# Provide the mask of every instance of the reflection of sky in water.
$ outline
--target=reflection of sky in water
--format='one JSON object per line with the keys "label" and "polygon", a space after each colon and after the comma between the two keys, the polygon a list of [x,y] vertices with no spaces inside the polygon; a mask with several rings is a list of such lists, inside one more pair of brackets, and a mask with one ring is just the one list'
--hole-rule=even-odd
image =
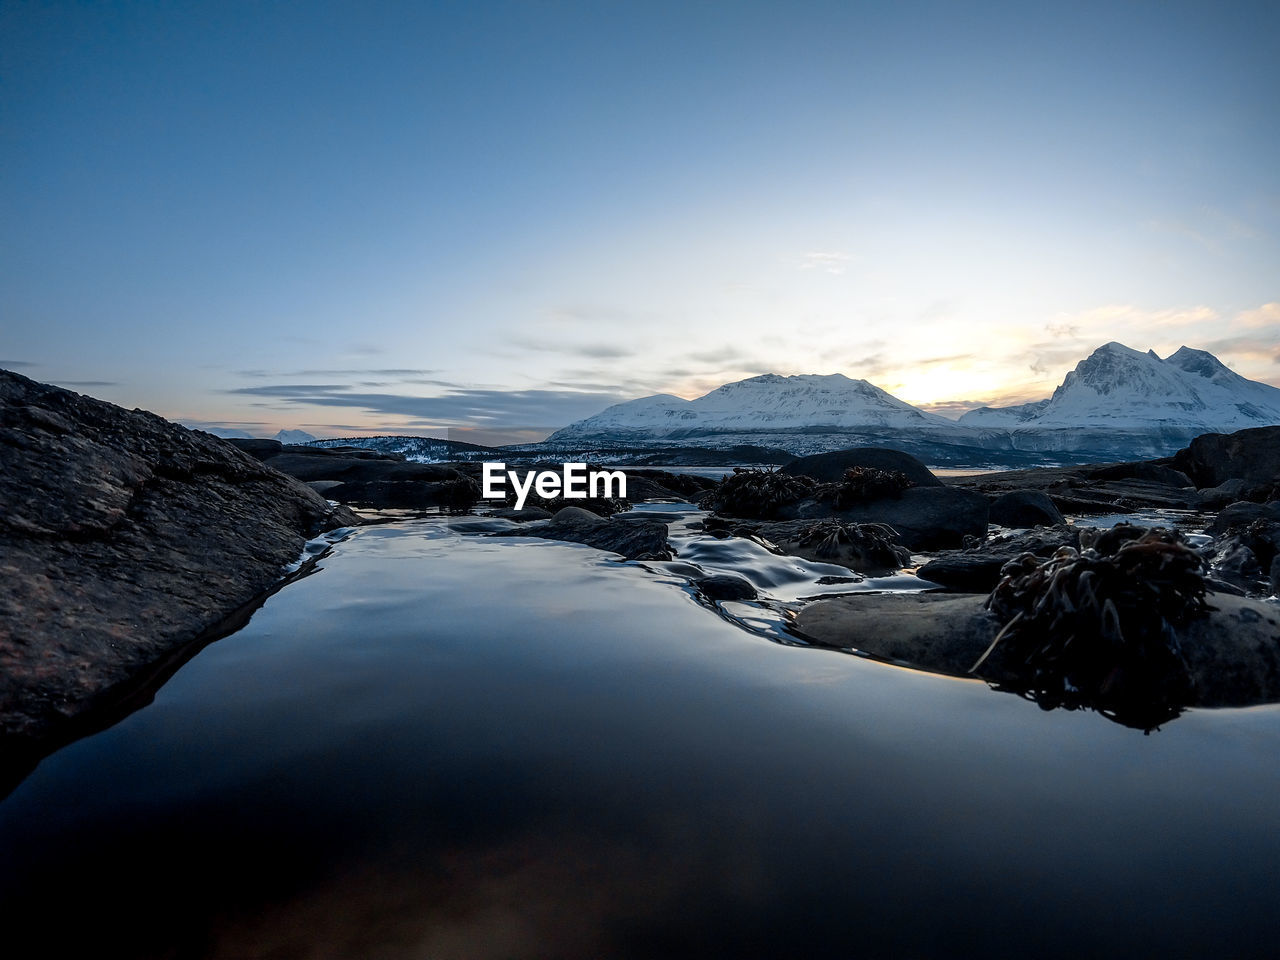
{"label": "reflection of sky in water", "polygon": [[1280,855],[1280,709],[1191,713],[1148,738],[1089,714],[1049,713],[973,682],[939,678],[835,653],[773,644],[711,616],[671,577],[573,545],[457,536],[445,523],[433,521],[364,529],[338,547],[320,572],[275,595],[244,630],[202,651],[138,714],[49,758],[0,807],[0,899],[13,907],[10,930],[56,917],[47,941],[123,942],[140,954],[170,945],[184,955],[447,956],[877,955],[1250,955],[1280,935],[1274,874]]}

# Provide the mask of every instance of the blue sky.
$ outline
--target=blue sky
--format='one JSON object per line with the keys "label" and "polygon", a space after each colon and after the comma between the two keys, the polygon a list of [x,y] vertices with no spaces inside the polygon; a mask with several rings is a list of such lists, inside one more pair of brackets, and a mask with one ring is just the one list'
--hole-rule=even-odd
{"label": "blue sky", "polygon": [[0,8],[0,366],[187,422],[238,425],[251,434],[298,426],[317,434],[400,432],[502,439],[537,436],[618,400],[662,391],[693,397],[722,382],[760,373],[843,372],[940,411],[1044,397],[1088,351],[1110,339],[1166,354],[1182,344],[1211,349],[1244,375],[1280,384],[1280,5],[1215,3],[603,3],[12,4]]}

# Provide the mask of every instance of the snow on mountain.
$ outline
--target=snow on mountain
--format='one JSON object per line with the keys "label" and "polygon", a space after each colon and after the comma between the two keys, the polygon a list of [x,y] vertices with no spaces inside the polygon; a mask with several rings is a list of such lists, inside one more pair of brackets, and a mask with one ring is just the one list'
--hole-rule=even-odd
{"label": "snow on mountain", "polygon": [[1248,380],[1229,370],[1210,353],[1185,347],[1163,360],[1153,352],[1141,353],[1113,341],[1097,349],[1071,371],[1047,401],[1007,408],[983,408],[964,414],[959,422],[967,426],[1008,427],[1016,433],[1041,430],[1069,430],[1158,431],[1192,435],[1280,423],[1280,388]]}
{"label": "snow on mountain", "polygon": [[721,448],[728,444],[762,444],[804,454],[857,445],[892,445],[939,463],[953,457],[1011,459],[1031,453],[1065,455],[1072,459],[1133,459],[1171,454],[1197,435],[1280,423],[1280,388],[1245,379],[1227,368],[1210,353],[1185,347],[1165,359],[1112,342],[1100,347],[1077,365],[1048,399],[1009,407],[976,409],[953,421],[921,411],[868,382],[839,375],[760,376],[724,385],[693,401],[663,394],[623,403],[557,431],[545,442],[550,446],[581,442],[619,445],[670,444]]}
{"label": "snow on mountain", "polygon": [[955,433],[956,423],[913,407],[864,380],[853,380],[840,374],[783,376],[767,374],[724,385],[692,401],[669,395],[658,395],[614,405],[601,413],[565,427],[548,438],[548,443],[603,437],[615,440],[679,439],[718,434],[769,433],[791,431],[845,431],[865,429],[889,429]]}
{"label": "snow on mountain", "polygon": [[299,429],[286,430],[282,429],[275,435],[274,439],[284,444],[302,444],[311,442],[317,439],[312,435]]}

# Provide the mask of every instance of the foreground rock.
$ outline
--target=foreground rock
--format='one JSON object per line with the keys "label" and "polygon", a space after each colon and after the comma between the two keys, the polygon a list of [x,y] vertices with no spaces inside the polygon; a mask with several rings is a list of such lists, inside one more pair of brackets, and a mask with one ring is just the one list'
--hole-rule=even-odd
{"label": "foreground rock", "polygon": [[838,564],[863,573],[885,573],[900,570],[911,562],[910,551],[903,546],[895,530],[883,524],[854,524],[833,520],[807,521],[734,521],[711,516],[703,523],[707,532],[717,536],[736,536],[761,540],[782,554],[818,562]]}
{"label": "foreground rock", "polygon": [[974,492],[957,488],[940,486],[908,488],[898,496],[851,504],[841,510],[829,502],[806,501],[784,511],[782,515],[802,519],[817,519],[829,517],[849,523],[874,523],[888,525],[896,531],[905,545],[913,550],[947,549],[962,546],[967,537],[985,538],[988,527],[989,505],[986,498]]}
{"label": "foreground rock", "polygon": [[[1190,476],[1198,487],[1213,488],[1233,479],[1238,479],[1248,486],[1274,490],[1280,485],[1280,425],[1241,430],[1231,434],[1206,434],[1198,437],[1173,457],[1173,466]],[[1257,499],[1270,499],[1275,497],[1262,494]]]}
{"label": "foreground rock", "polygon": [[616,553],[630,560],[671,560],[674,555],[667,540],[668,530],[666,523],[652,520],[619,519],[612,520],[578,507],[568,506],[558,511],[551,519],[527,523],[515,529],[496,534],[496,536],[529,536],[584,544],[598,549]]}
{"label": "foreground rock", "polygon": [[921,566],[916,572],[918,577],[959,592],[989,593],[1000,579],[1000,572],[1004,565],[1027,553],[1046,560],[1063,546],[1080,547],[1080,528],[1062,524],[991,538],[971,549],[945,554]]}
{"label": "foreground rock", "polygon": [[6,507],[0,518],[0,742],[11,752],[73,734],[78,724],[135,690],[146,676],[280,581],[284,566],[300,559],[305,539],[323,530],[359,522],[346,508],[334,508],[319,494],[212,435],[191,431],[143,411],[130,411],[0,370],[0,500]]}

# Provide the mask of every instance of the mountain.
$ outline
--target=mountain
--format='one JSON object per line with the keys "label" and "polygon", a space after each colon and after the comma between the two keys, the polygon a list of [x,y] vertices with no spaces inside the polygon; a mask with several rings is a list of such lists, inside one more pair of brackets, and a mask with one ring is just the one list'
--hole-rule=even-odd
{"label": "mountain", "polygon": [[767,374],[724,385],[692,401],[669,395],[651,396],[611,406],[601,413],[565,427],[548,438],[549,443],[595,438],[626,439],[681,439],[720,434],[775,432],[823,432],[874,429],[955,431],[955,422],[917,409],[864,380],[853,380],[840,374],[783,376]]}
{"label": "mountain", "polygon": [[314,436],[302,430],[296,429],[290,430],[282,429],[275,435],[274,439],[284,444],[300,444],[309,443],[316,440]]}
{"label": "mountain", "polygon": [[1086,450],[1127,455],[1164,455],[1202,433],[1222,432],[1280,423],[1280,389],[1239,376],[1208,352],[1184,347],[1163,360],[1151,350],[1145,354],[1112,341],[1097,349],[1072,370],[1048,400],[1006,408],[981,408],[964,414],[958,422],[964,426],[1008,429],[1012,445],[1021,449],[1056,450]]}
{"label": "mountain", "polygon": [[694,400],[661,394],[619,404],[555,432],[544,443],[549,449],[588,442],[603,447],[646,444],[697,445],[719,449],[736,444],[759,444],[782,448],[799,455],[857,445],[892,445],[935,463],[1025,463],[1032,454],[1074,461],[1152,457],[1170,454],[1199,434],[1280,423],[1280,388],[1250,381],[1229,370],[1209,352],[1184,347],[1165,359],[1112,342],[1100,347],[1077,365],[1048,399],[1012,407],[976,409],[954,421],[919,410],[864,380],[853,380],[839,374],[784,376],[768,374],[724,385]]}

